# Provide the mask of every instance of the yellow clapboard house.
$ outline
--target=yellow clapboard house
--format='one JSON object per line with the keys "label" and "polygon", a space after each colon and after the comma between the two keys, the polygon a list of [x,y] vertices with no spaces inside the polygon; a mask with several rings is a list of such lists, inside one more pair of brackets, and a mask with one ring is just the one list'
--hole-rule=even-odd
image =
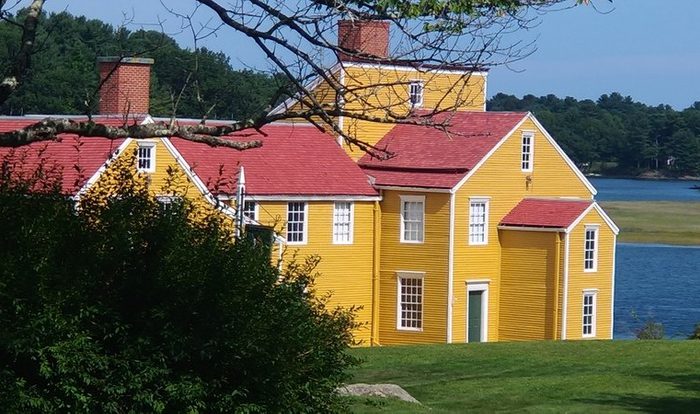
{"label": "yellow clapboard house", "polygon": [[[261,132],[234,134],[230,140],[262,139],[264,147],[241,152],[228,148],[213,148],[177,138],[119,141],[108,144],[74,144],[73,138],[50,144],[51,151],[67,171],[79,162],[86,166],[80,185],[68,192],[78,194],[100,185],[114,160],[128,156],[150,184],[154,194],[166,201],[170,194],[162,189],[174,173],[182,178],[180,192],[209,208],[219,206],[227,215],[242,207],[248,222],[274,227],[280,247],[272,255],[284,266],[313,254],[321,257],[315,289],[318,295],[332,294],[331,304],[359,308],[357,317],[362,326],[353,334],[362,344],[451,343],[556,339],[612,339],[614,304],[614,268],[617,228],[595,201],[596,191],[531,113],[489,112],[485,109],[487,78],[485,70],[454,66],[445,67],[397,65],[381,59],[389,48],[389,24],[382,22],[340,22],[340,44],[381,58],[369,61],[346,56],[327,73],[347,92],[341,100],[325,80],[312,85],[318,103],[342,106],[346,114],[359,114],[362,120],[348,115],[336,119],[343,130],[392,154],[392,158],[377,158],[349,147],[336,138],[302,122],[266,125]],[[128,112],[132,122],[154,122],[148,114],[149,59],[133,59],[116,68],[116,81],[102,91],[102,120],[121,122]],[[386,109],[418,120],[439,109],[430,119],[444,127],[386,123]],[[0,130],[8,130],[32,123],[32,119],[0,118]],[[235,205],[236,191],[245,183],[244,205]],[[290,100],[275,110],[282,111],[306,103]],[[115,60],[105,59],[101,72],[108,73]]]}
{"label": "yellow clapboard house", "polygon": [[[384,22],[339,22],[339,45],[359,53],[349,56],[340,53],[341,61],[328,71],[330,79],[346,92],[341,100],[326,80],[313,85],[319,101],[331,107],[335,105],[364,119],[340,116],[337,121],[342,130],[392,155],[389,159],[375,158],[340,143],[380,191],[379,276],[376,325],[380,344],[555,339],[611,338],[613,325],[614,269],[615,240],[619,230],[594,200],[596,191],[532,114],[486,112],[487,72],[469,67],[392,64],[386,58],[389,47],[389,25]],[[432,122],[445,128],[371,121],[387,120],[387,111],[420,122],[430,113]],[[304,99],[287,101],[276,110],[305,106]],[[360,59],[356,56],[372,56],[376,59]]]}

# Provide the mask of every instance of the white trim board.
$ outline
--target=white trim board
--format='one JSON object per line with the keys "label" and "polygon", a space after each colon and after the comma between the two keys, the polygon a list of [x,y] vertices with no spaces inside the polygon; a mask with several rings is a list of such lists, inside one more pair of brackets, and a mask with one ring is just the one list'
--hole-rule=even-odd
{"label": "white trim board", "polygon": [[96,183],[104,172],[125,150],[132,142],[132,138],[126,138],[117,148],[117,149],[110,153],[108,158],[74,195],[73,198],[77,200],[88,191],[90,187]]}
{"label": "white trim board", "polygon": [[461,189],[461,188],[471,176],[473,176],[488,159],[504,144],[506,140],[518,130],[524,122],[528,119],[529,113],[524,115],[522,119],[507,133],[503,136],[495,146],[470,170],[468,172],[453,188],[449,190],[451,193],[455,193]]}
{"label": "white trim board", "polygon": [[570,233],[574,228],[578,226],[585,216],[589,213],[594,209],[596,210],[603,219],[603,220],[613,232],[615,235],[619,234],[619,228],[615,224],[596,202],[594,202],[587,208],[578,217],[573,223],[566,228],[566,233]]}
{"label": "white trim board", "polygon": [[590,182],[576,166],[570,158],[566,154],[549,133],[536,118],[531,112],[528,112],[528,116],[537,127],[543,134],[544,136],[550,143],[564,160],[569,167],[581,181],[592,194],[592,199],[597,193],[597,191]]}
{"label": "white trim board", "polygon": [[[447,188],[418,187],[389,186],[387,185],[376,185],[375,183],[374,187],[382,190],[405,191],[423,192],[430,193],[451,193],[451,189]],[[367,170],[363,170],[367,175],[372,176]]]}
{"label": "white trim board", "polygon": [[456,194],[450,194],[449,228],[448,253],[448,269],[447,314],[447,328],[446,343],[453,343],[453,298],[454,294],[453,290],[454,278],[454,257],[455,235],[455,204]]}
{"label": "white trim board", "polygon": [[[329,196],[321,195],[264,195],[246,194],[246,199],[249,199],[253,201],[356,201],[360,202],[365,201],[369,202],[374,201],[382,201],[382,196],[363,196],[341,195],[327,195]],[[228,195],[218,195],[217,199],[224,201],[235,199],[235,197]]]}
{"label": "white trim board", "polygon": [[488,71],[484,71],[460,69],[439,69],[423,67],[417,66],[419,67],[386,64],[378,63],[356,62],[349,62],[343,61],[340,65],[344,68],[382,69],[386,71],[386,69],[404,72],[435,73],[433,74],[468,74],[477,76],[488,77]]}
{"label": "white trim board", "polygon": [[[288,110],[299,101],[299,92],[293,96],[288,98],[273,109],[267,115],[276,115]],[[317,75],[316,77],[303,86],[304,90],[312,91],[322,84],[325,80],[323,76]],[[335,71],[342,67],[340,63],[337,63],[329,69],[325,71],[328,75],[328,76],[333,77]],[[338,82],[341,82],[340,78]]]}

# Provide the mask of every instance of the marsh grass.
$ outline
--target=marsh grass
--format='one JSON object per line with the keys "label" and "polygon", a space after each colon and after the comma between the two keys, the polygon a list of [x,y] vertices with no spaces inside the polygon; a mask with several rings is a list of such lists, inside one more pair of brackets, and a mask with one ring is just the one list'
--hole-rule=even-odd
{"label": "marsh grass", "polygon": [[621,232],[618,240],[622,242],[671,244],[678,245],[695,245],[700,244],[700,202],[640,201],[621,201],[619,202],[604,202],[600,204],[620,228]]}

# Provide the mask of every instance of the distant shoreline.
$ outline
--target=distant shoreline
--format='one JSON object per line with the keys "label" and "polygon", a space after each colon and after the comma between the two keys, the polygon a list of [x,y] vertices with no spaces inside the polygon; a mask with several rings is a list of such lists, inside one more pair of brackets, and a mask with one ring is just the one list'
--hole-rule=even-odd
{"label": "distant shoreline", "polygon": [[600,204],[620,228],[619,241],[625,243],[670,245],[677,246],[700,246],[700,208],[688,208],[689,203],[700,204],[698,201],[604,201]]}
{"label": "distant shoreline", "polygon": [[635,175],[612,175],[592,173],[583,174],[588,178],[615,179],[647,180],[645,181],[662,181],[666,180],[671,181],[671,180],[680,181],[687,181],[691,182],[696,181],[700,181],[700,176],[684,176],[676,177],[661,175],[645,174]]}

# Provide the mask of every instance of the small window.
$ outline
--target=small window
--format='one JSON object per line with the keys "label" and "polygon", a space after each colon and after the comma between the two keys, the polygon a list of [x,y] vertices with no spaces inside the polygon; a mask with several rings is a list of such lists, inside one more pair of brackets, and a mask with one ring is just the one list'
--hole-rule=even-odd
{"label": "small window", "polygon": [[424,196],[401,196],[401,242],[410,243],[422,243],[424,240]]}
{"label": "small window", "polygon": [[470,199],[469,222],[469,245],[484,245],[488,243],[488,223],[489,205],[487,199]]}
{"label": "small window", "polygon": [[423,273],[402,272],[397,274],[398,278],[397,317],[397,329],[404,330],[422,330],[423,310]]}
{"label": "small window", "polygon": [[532,156],[534,141],[534,134],[530,132],[526,132],[522,134],[521,159],[521,171],[532,171]]}
{"label": "small window", "polygon": [[175,196],[157,196],[156,199],[162,211],[168,211],[172,210],[173,205],[176,201],[177,202],[181,201],[179,197]]}
{"label": "small window", "polygon": [[352,244],[353,240],[353,203],[349,202],[334,202],[333,225],[333,244]]}
{"label": "small window", "polygon": [[307,213],[306,209],[307,205],[305,202],[288,202],[287,219],[287,242],[290,244],[302,244],[306,243],[306,225]]}
{"label": "small window", "polygon": [[597,263],[598,233],[598,226],[586,226],[585,229],[584,252],[584,271],[593,272],[597,271]]}
{"label": "small window", "polygon": [[137,163],[138,171],[145,172],[155,172],[155,142],[138,142],[137,159]]}
{"label": "small window", "polygon": [[422,81],[412,81],[409,85],[409,96],[410,102],[413,107],[418,107],[422,106],[423,102],[423,95],[424,89]]}
{"label": "small window", "polygon": [[244,201],[243,214],[246,217],[252,220],[257,221],[257,203],[253,201]]}
{"label": "small window", "polygon": [[596,301],[597,291],[584,291],[583,298],[583,308],[582,331],[582,337],[595,337],[596,333]]}

